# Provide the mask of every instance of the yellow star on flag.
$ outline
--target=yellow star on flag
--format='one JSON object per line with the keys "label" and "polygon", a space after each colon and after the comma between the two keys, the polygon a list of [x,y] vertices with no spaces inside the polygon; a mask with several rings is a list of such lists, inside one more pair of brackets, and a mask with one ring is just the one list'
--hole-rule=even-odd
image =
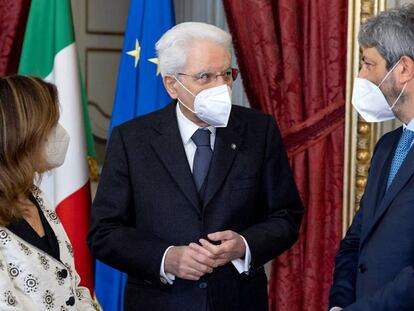
{"label": "yellow star on flag", "polygon": [[156,75],[158,76],[160,73],[159,59],[157,58],[151,58],[147,60],[157,65],[157,70]]}
{"label": "yellow star on flag", "polygon": [[141,48],[137,39],[136,38],[135,49],[127,52],[127,54],[134,57],[135,59],[135,65],[134,65],[136,68],[140,57],[140,52]]}

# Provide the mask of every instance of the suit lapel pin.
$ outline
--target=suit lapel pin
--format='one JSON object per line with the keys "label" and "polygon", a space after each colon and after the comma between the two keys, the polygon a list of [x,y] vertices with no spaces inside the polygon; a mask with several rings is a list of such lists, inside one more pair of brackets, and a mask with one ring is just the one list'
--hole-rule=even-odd
{"label": "suit lapel pin", "polygon": [[234,150],[236,150],[237,147],[236,144],[232,143],[231,145],[231,149]]}

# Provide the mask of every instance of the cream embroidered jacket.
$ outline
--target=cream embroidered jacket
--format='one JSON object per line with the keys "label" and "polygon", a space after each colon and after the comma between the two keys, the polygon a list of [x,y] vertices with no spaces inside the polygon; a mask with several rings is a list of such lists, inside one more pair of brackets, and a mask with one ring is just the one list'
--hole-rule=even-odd
{"label": "cream embroidered jacket", "polygon": [[70,310],[95,311],[91,297],[87,288],[79,286],[80,279],[74,268],[74,260],[72,247],[64,229],[56,214],[39,189],[34,189],[33,194],[40,206],[42,211],[54,232],[59,243],[60,261],[22,239],[4,227],[0,227],[0,311],[41,311],[50,310],[63,311]]}

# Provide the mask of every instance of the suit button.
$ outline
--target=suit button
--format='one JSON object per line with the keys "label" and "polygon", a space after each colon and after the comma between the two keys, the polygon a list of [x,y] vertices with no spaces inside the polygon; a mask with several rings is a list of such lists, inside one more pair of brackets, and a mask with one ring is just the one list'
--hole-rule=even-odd
{"label": "suit button", "polygon": [[367,269],[365,265],[366,264],[361,264],[358,266],[358,270],[360,273],[364,273]]}
{"label": "suit button", "polygon": [[62,270],[58,272],[58,277],[63,279],[67,278],[68,274],[68,271],[66,269],[62,269]]}
{"label": "suit button", "polygon": [[75,303],[75,299],[72,295],[66,302],[66,305],[71,306],[73,306]]}
{"label": "suit button", "polygon": [[201,282],[200,284],[199,282],[199,287],[200,289],[204,289],[207,288],[207,283],[205,282]]}

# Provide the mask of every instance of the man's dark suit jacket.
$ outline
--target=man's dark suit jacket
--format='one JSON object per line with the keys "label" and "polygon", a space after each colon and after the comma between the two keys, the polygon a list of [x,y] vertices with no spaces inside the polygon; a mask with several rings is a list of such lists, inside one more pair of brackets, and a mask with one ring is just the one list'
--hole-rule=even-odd
{"label": "man's dark suit jacket", "polygon": [[395,150],[402,132],[402,127],[383,136],[376,146],[372,160],[367,184],[364,195],[361,201],[360,209],[355,216],[353,222],[341,244],[340,249],[336,257],[336,265],[334,275],[334,283],[331,289],[330,298],[330,307],[337,306],[342,307],[347,311],[414,311],[414,272],[413,268],[414,260],[414,148],[412,148],[403,163],[388,190],[386,188],[390,167]]}
{"label": "man's dark suit jacket", "polygon": [[[178,127],[175,102],[163,109],[125,123],[114,129],[108,146],[103,170],[92,212],[92,222],[88,242],[93,254],[104,263],[128,273],[125,297],[125,310],[180,310],[203,310],[208,303],[210,311],[225,310],[267,310],[267,282],[263,267],[265,263],[289,248],[297,238],[303,211],[303,207],[294,182],[278,128],[271,117],[250,109],[233,106],[228,126],[217,129],[214,151],[203,199],[199,200]],[[251,250],[252,261],[249,275],[240,275],[231,263],[219,268],[197,281],[189,281],[177,278],[171,286],[162,284],[160,280],[160,266],[163,255],[167,247],[173,245],[187,245],[191,242],[196,242],[210,233],[223,230],[232,230],[244,236]]]}

